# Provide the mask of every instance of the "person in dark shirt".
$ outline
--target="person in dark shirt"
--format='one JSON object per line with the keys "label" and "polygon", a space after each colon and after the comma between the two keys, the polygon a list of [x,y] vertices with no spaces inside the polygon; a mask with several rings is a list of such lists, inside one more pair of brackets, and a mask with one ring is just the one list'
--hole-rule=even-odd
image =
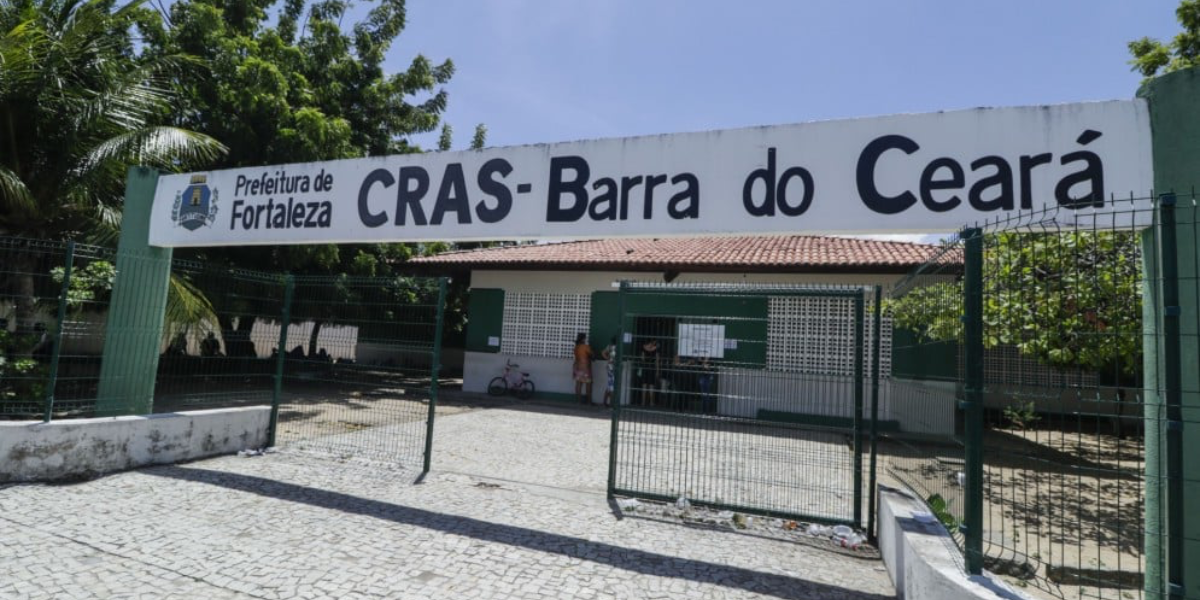
{"label": "person in dark shirt", "polygon": [[661,353],[658,341],[654,339],[644,341],[639,353],[638,367],[635,373],[635,386],[641,390],[641,396],[642,404],[646,406],[653,405],[655,398],[655,392],[660,383],[661,375]]}

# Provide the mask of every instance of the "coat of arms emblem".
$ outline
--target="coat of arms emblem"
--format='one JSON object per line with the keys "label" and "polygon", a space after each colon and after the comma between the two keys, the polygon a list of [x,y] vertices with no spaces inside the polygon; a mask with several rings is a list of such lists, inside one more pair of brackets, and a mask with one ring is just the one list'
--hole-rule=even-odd
{"label": "coat of arms emblem", "polygon": [[190,185],[176,195],[172,217],[176,224],[192,231],[212,223],[216,218],[218,193],[207,185],[207,179],[205,175],[193,175],[190,180]]}

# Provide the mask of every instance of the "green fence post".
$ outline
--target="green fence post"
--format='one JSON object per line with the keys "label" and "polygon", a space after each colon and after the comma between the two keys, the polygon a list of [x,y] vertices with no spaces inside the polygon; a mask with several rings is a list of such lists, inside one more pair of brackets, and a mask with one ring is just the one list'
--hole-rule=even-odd
{"label": "green fence post", "polygon": [[157,170],[146,167],[131,167],[128,172],[122,215],[121,231],[116,261],[117,274],[113,284],[107,319],[96,405],[96,415],[107,416],[152,413],[172,261],[172,248],[151,247],[148,242],[151,210],[159,175]]}
{"label": "green fence post", "polygon": [[1152,226],[1141,233],[1142,265],[1142,291],[1143,379],[1144,465],[1144,582],[1143,591],[1146,600],[1160,600],[1165,599],[1163,566],[1165,530],[1163,495],[1161,422],[1163,418],[1160,358],[1164,353],[1161,332],[1161,280],[1159,258],[1161,232],[1160,212],[1156,207]]}
{"label": "green fence post", "polygon": [[294,277],[290,274],[285,277],[284,303],[281,314],[279,342],[277,348],[277,355],[267,446],[272,447],[276,445],[277,426],[279,407],[281,398],[288,339],[287,333],[290,325],[291,309],[294,293]]}
{"label": "green fence post", "polygon": [[616,362],[614,372],[614,387],[612,398],[610,433],[610,449],[607,489],[607,495],[610,499],[614,497],[616,479],[619,421],[625,390],[623,385],[623,350],[625,343],[625,318],[627,282],[623,281],[619,283],[618,300],[618,311],[619,319],[618,342],[616,346]]}
{"label": "green fence post", "polygon": [[[1156,299],[1157,322],[1143,324],[1147,379],[1146,406],[1146,555],[1145,590],[1147,599],[1167,596],[1200,598],[1200,577],[1185,575],[1200,572],[1200,420],[1200,371],[1194,367],[1200,360],[1200,288],[1195,283],[1200,252],[1194,192],[1200,185],[1200,107],[1200,67],[1174,71],[1148,80],[1137,93],[1148,101],[1154,190],[1192,191],[1192,201],[1173,206],[1175,220],[1185,227],[1175,227],[1175,240],[1160,239],[1158,245],[1161,261],[1174,254],[1178,271],[1174,277],[1162,272],[1162,287],[1148,281],[1146,289],[1158,287],[1165,296],[1168,281],[1176,285],[1177,300]],[[1157,390],[1150,389],[1150,375],[1156,372],[1167,379],[1169,353],[1174,351],[1181,366],[1178,380],[1157,381]],[[1175,342],[1168,341],[1167,325],[1176,320],[1180,334]],[[1178,317],[1164,315],[1166,306],[1178,306]],[[1177,390],[1177,398],[1165,398],[1167,390]],[[1179,275],[1193,281],[1177,285]],[[1182,490],[1171,488],[1181,484]]]}
{"label": "green fence post", "polygon": [[1153,426],[1166,428],[1160,435],[1166,439],[1166,521],[1169,527],[1166,541],[1166,575],[1168,596],[1173,599],[1183,597],[1184,557],[1183,535],[1179,527],[1183,522],[1183,439],[1181,355],[1179,277],[1176,220],[1176,195],[1171,193],[1161,195],[1159,202],[1161,221],[1161,241],[1160,256],[1162,272],[1162,308],[1164,381],[1161,386],[1164,394],[1166,419],[1155,422]]}
{"label": "green fence post", "polygon": [[864,405],[864,365],[863,354],[865,349],[864,338],[865,334],[864,301],[863,294],[859,293],[855,298],[855,314],[854,403],[853,425],[854,435],[854,519],[855,527],[862,527],[863,463],[862,458],[863,450],[863,433],[862,420]]}
{"label": "green fence post", "polygon": [[62,344],[64,324],[65,323],[73,265],[75,242],[72,240],[67,243],[64,264],[63,278],[58,306],[56,330],[53,341],[50,370],[47,384],[43,422],[50,422],[52,417]]}
{"label": "green fence post", "polygon": [[441,351],[443,332],[444,309],[447,291],[448,278],[443,277],[439,279],[436,322],[432,354],[430,393],[424,449],[423,468],[423,473],[430,472],[435,415],[438,395],[441,364]]}
{"label": "green fence post", "polygon": [[965,501],[964,514],[965,557],[968,574],[981,574],[983,566],[983,389],[983,232],[976,228],[967,228],[961,234],[965,243],[964,304],[963,310],[965,379],[964,384],[965,416]]}
{"label": "green fence post", "polygon": [[875,286],[874,295],[872,359],[872,392],[871,401],[869,466],[868,501],[868,523],[867,532],[872,540],[876,539],[875,527],[876,519],[877,479],[876,472],[877,466],[878,404],[879,396],[881,345],[881,311],[882,293],[881,286]]}

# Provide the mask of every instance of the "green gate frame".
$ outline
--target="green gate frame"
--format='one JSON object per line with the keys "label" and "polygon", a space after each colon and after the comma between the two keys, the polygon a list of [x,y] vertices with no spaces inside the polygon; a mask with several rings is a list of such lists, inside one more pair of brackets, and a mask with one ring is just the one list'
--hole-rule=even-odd
{"label": "green gate frame", "polygon": [[[721,502],[712,499],[688,498],[689,503],[693,505],[772,517],[863,527],[863,509],[864,479],[863,475],[864,437],[870,436],[868,445],[870,472],[867,481],[870,504],[867,529],[873,539],[875,498],[878,402],[880,353],[881,286],[815,286],[767,284],[690,284],[684,285],[650,284],[621,281],[619,285],[619,315],[620,331],[615,360],[613,404],[611,418],[607,496],[612,500],[616,495],[661,501],[676,501],[674,497],[658,493],[621,488],[617,484],[620,425],[629,390],[623,384],[626,336],[633,334],[626,328],[630,295],[678,294],[702,297],[785,297],[840,298],[854,301],[855,335],[853,410],[852,426],[849,432],[853,439],[853,519],[836,519],[823,516]],[[874,370],[870,377],[872,386],[869,427],[865,427],[864,419],[866,383],[864,355],[868,324],[865,313],[868,294],[874,298],[871,328],[874,333],[872,353]],[[821,428],[816,426],[772,422],[772,426],[805,429]],[[743,422],[757,420],[738,417],[715,417],[711,418]],[[651,408],[637,408],[642,412],[670,412]]]}

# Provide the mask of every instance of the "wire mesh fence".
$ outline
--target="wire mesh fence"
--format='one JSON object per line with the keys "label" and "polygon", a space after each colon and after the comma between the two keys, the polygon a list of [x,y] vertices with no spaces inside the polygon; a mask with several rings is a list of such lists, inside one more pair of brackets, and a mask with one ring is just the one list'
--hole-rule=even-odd
{"label": "wire mesh fence", "polygon": [[[1184,489],[1198,481],[1182,454],[1183,431],[1196,431],[1196,416],[1185,407],[1196,404],[1195,349],[1200,330],[1194,311],[1200,288],[1194,248],[1177,242],[1196,239],[1195,201],[1163,201],[1150,197],[1111,201],[1101,213],[1080,215],[1066,208],[1029,212],[965,230],[962,237],[949,241],[943,254],[894,288],[886,305],[894,326],[893,376],[889,382],[893,409],[905,411],[902,430],[889,434],[883,448],[887,475],[922,497],[963,548],[967,570],[990,569],[1037,596],[1060,598],[1196,598],[1183,587],[1181,564],[1196,538],[1183,527]],[[1190,350],[1193,363],[1185,369],[1179,354]]]}
{"label": "wire mesh fence", "polygon": [[285,336],[286,355],[283,364],[283,396],[278,413],[277,440],[333,454],[351,454],[385,459],[422,457],[428,469],[428,443],[437,391],[442,314],[446,292],[446,281],[433,278],[354,278],[296,277],[288,329]]}
{"label": "wire mesh fence", "polygon": [[95,399],[104,329],[104,318],[115,273],[114,252],[106,248],[73,243],[0,237],[0,418],[49,420],[56,417],[91,416],[95,410]]}
{"label": "wire mesh fence", "polygon": [[172,265],[172,288],[169,296],[162,354],[159,359],[155,397],[155,412],[271,403],[273,398],[280,325],[285,308],[286,275],[227,268],[177,259]]}
{"label": "wire mesh fence", "polygon": [[1142,285],[1144,260],[1157,257],[1142,255],[1140,223],[1154,219],[1151,206],[1118,204],[1108,217],[1063,222],[1054,211],[992,223],[970,233],[980,248],[981,344],[982,461],[981,540],[984,566],[1052,595],[1065,597],[1126,598],[1139,595],[1144,587],[1143,506],[1145,501],[1144,402]]}
{"label": "wire mesh fence", "polygon": [[[272,405],[271,440],[341,455],[348,454],[427,465],[440,355],[440,340],[446,282],[435,278],[318,276],[298,277],[178,260],[173,261],[155,377],[153,411],[160,412],[251,405]],[[98,400],[110,295],[116,274],[116,253],[110,249],[71,243],[0,237],[0,418],[25,420],[139,414],[148,406],[143,399],[118,396]]]}
{"label": "wire mesh fence", "polygon": [[942,248],[923,265],[893,287],[884,305],[885,322],[892,328],[891,369],[885,375],[884,388],[887,392],[889,416],[897,425],[881,433],[881,454],[885,456],[883,481],[909,488],[928,504],[933,514],[961,544],[963,540],[959,527],[965,517],[965,452],[962,417],[958,405],[962,395],[961,333],[963,258],[963,242],[956,237],[944,241]]}
{"label": "wire mesh fence", "polygon": [[613,494],[672,500],[683,497],[694,503],[818,521],[863,524],[864,423],[867,362],[874,359],[867,345],[866,292],[861,288],[824,288],[708,286],[655,286],[625,282],[620,290],[622,343],[618,344],[618,396],[611,447],[610,490]]}

